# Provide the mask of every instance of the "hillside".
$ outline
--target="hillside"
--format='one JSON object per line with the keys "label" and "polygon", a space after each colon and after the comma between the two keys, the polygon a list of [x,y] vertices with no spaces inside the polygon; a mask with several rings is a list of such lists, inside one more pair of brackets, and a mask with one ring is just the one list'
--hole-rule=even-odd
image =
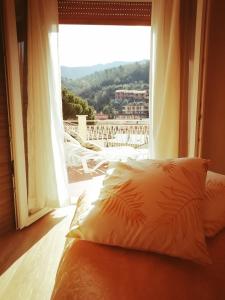
{"label": "hillside", "polygon": [[131,62],[117,61],[115,62],[114,62],[106,64],[99,64],[91,66],[77,67],[73,67],[61,66],[61,76],[64,78],[73,79],[73,80],[81,78],[92,74],[96,72],[103,71],[107,69],[109,69],[117,67],[128,64]]}
{"label": "hillside", "polygon": [[103,110],[106,105],[110,104],[114,105],[115,90],[120,89],[132,89],[143,90],[149,88],[149,60],[144,62],[138,62],[125,65],[95,73],[91,75],[75,80],[68,79],[66,78],[62,78],[62,87],[66,88],[72,91],[77,95],[87,100],[89,104],[93,106],[98,112]]}

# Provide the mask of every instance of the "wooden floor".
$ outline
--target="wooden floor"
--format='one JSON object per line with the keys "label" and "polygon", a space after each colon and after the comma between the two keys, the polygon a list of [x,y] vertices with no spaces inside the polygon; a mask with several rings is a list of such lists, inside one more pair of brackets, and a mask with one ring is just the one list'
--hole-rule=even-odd
{"label": "wooden floor", "polygon": [[49,300],[50,298],[58,265],[63,251],[65,240],[65,234],[67,233],[75,207],[70,205],[70,207],[58,209],[39,220],[30,226],[20,231],[11,232],[0,238],[0,300]]}
{"label": "wooden floor", "polygon": [[[0,300],[50,300],[57,268],[63,251],[65,240],[65,236],[68,231],[73,214],[76,206],[72,205],[66,208],[60,208],[42,218],[23,230],[11,232],[0,238]],[[105,175],[106,167],[91,174],[85,174],[77,168],[70,168],[68,172],[70,184],[69,185],[69,191],[74,204],[79,196],[85,189],[95,190],[100,188]]]}

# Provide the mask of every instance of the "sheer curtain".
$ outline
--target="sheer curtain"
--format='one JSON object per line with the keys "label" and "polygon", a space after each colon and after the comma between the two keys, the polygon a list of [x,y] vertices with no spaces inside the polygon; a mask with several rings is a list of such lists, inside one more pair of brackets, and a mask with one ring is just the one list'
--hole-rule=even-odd
{"label": "sheer curtain", "polygon": [[64,161],[63,138],[63,125],[61,101],[60,70],[58,58],[58,43],[57,39],[58,25],[58,15],[57,0],[42,0],[36,1],[32,0],[28,0],[28,114],[27,118],[28,144],[28,205],[30,214],[45,207],[57,207],[69,204],[69,200],[67,188],[67,175]]}
{"label": "sheer curtain", "polygon": [[152,99],[152,131],[151,135],[152,143],[152,147],[151,151],[154,158],[165,158],[178,157],[179,147],[179,124],[180,102],[180,45],[179,36],[180,0],[153,0],[152,7],[151,29],[152,37],[151,77]]}

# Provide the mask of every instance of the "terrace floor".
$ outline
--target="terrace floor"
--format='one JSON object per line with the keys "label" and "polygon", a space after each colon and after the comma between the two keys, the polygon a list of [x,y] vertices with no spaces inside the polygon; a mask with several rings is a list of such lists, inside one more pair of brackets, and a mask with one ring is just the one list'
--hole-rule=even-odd
{"label": "terrace floor", "polygon": [[74,167],[68,167],[68,171],[69,189],[69,194],[71,198],[72,203],[76,203],[76,201],[81,194],[83,193],[85,189],[96,189],[100,187],[105,176],[107,168],[107,164],[103,165],[99,168],[99,169],[92,173],[84,173],[81,169]]}

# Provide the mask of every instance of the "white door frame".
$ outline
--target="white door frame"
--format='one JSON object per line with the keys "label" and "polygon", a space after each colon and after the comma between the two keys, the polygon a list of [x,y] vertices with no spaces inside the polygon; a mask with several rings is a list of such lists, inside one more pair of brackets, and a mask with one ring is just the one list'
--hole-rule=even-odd
{"label": "white door frame", "polygon": [[15,7],[14,0],[3,0],[4,34],[5,41],[6,63],[7,88],[8,92],[9,118],[11,137],[11,155],[14,165],[14,182],[15,196],[14,200],[16,219],[16,226],[20,229],[29,225],[50,211],[50,208],[45,208],[29,216],[28,199],[27,177],[26,170],[25,150],[24,139],[23,116],[20,80],[19,61],[17,37]]}

